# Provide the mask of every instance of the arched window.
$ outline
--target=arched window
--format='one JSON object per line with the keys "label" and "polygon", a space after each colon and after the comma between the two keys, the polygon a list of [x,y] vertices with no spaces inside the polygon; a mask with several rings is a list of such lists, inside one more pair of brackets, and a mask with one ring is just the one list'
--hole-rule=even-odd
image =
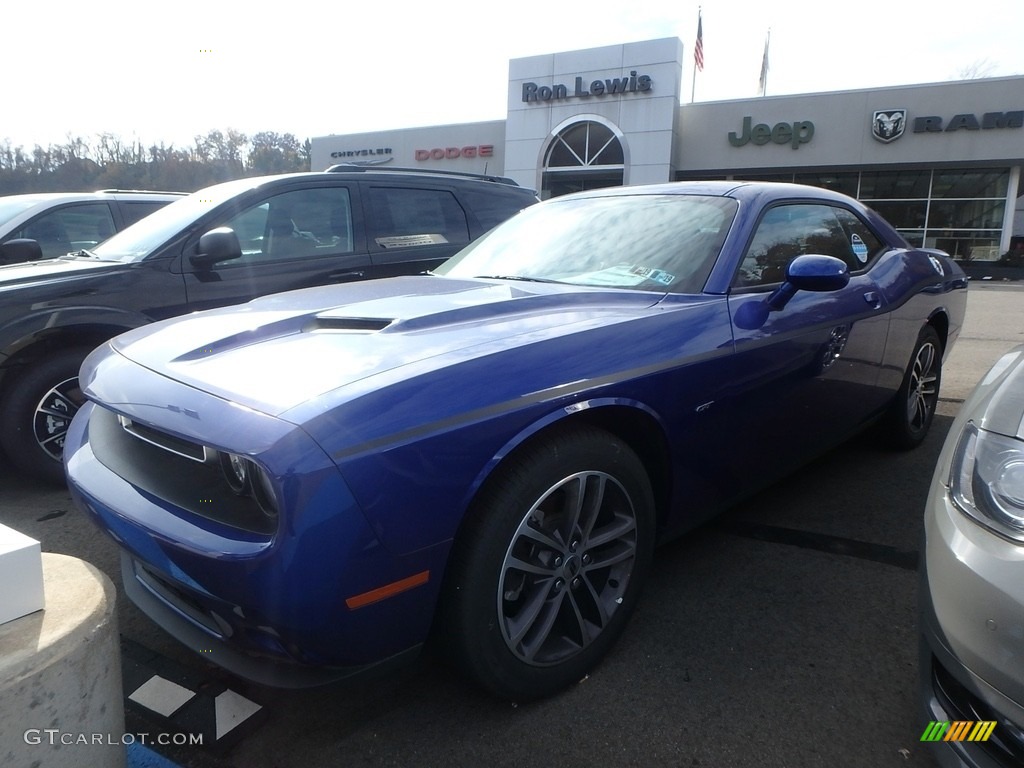
{"label": "arched window", "polygon": [[544,162],[541,197],[547,198],[587,189],[622,185],[624,173],[624,151],[621,139],[608,125],[592,120],[585,120],[567,125],[556,133],[547,150]]}

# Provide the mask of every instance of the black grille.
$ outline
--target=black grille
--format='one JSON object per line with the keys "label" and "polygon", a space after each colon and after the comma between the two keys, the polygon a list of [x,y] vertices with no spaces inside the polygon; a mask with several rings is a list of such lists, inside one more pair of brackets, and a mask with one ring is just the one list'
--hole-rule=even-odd
{"label": "black grille", "polygon": [[263,514],[253,499],[234,494],[226,484],[218,461],[198,461],[195,456],[204,456],[204,447],[132,421],[132,430],[125,429],[116,414],[98,406],[93,411],[89,425],[89,441],[94,454],[103,465],[142,491],[176,507],[241,530],[264,536],[272,535],[277,529],[277,520]]}
{"label": "black grille", "polygon": [[1008,768],[1020,768],[1024,763],[1024,732],[1014,723],[1003,717],[956,680],[933,656],[932,663],[933,689],[939,702],[950,720],[971,721],[995,721],[997,725],[990,739],[984,742],[970,742],[968,746],[978,748],[999,765]]}

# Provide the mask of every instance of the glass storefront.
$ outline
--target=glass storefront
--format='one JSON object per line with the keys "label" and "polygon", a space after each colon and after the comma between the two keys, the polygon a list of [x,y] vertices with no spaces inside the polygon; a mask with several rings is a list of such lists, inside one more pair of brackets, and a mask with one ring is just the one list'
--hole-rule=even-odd
{"label": "glass storefront", "polygon": [[1010,176],[1010,169],[982,168],[978,169],[916,169],[851,172],[737,174],[734,178],[795,182],[832,189],[863,201],[892,223],[913,245],[938,248],[963,261],[994,261],[1000,258],[1000,244]]}

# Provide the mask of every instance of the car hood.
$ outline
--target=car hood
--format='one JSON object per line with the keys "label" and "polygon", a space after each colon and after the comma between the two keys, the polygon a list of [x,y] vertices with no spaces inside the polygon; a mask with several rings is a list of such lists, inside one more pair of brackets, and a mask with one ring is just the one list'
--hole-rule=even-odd
{"label": "car hood", "polygon": [[77,257],[61,257],[50,259],[44,259],[39,261],[0,265],[0,291],[12,287],[41,281],[50,282],[73,278],[99,270],[115,268],[122,265],[114,262]]}
{"label": "car hood", "polygon": [[1024,344],[1004,354],[990,369],[965,401],[961,409],[967,417],[977,422],[981,428],[1019,439],[1024,441]]}
{"label": "car hood", "polygon": [[236,307],[201,312],[131,331],[110,342],[119,354],[153,371],[260,412],[276,415],[340,387],[353,387],[354,395],[441,366],[586,328],[630,318],[658,303],[663,294],[547,284],[418,276],[301,290],[264,297]]}

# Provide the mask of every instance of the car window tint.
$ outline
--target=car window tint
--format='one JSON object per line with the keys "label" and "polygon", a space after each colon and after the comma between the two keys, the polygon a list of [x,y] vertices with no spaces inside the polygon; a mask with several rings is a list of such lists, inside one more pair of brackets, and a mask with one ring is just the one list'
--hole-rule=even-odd
{"label": "car window tint", "polygon": [[779,283],[785,279],[786,266],[797,256],[807,254],[822,254],[842,259],[851,271],[863,268],[864,263],[856,257],[851,236],[843,229],[836,214],[839,209],[827,205],[793,204],[773,207],[766,212],[760,222],[739,268],[733,285],[743,287]]}
{"label": "car window tint", "polygon": [[517,213],[531,202],[523,195],[518,194],[512,195],[498,193],[494,190],[489,189],[485,191],[472,189],[460,190],[460,195],[469,207],[484,231],[491,229]]}
{"label": "car window tint", "polygon": [[312,256],[353,252],[354,242],[350,194],[346,187],[321,187],[289,191],[269,198],[235,215],[223,224],[234,230],[239,239],[243,254],[242,259],[230,263],[301,258]]}
{"label": "car window tint", "polygon": [[166,201],[121,201],[120,206],[125,226],[129,226],[166,205]]}
{"label": "car window tint", "polygon": [[70,205],[47,213],[31,221],[22,228],[16,236],[37,240],[45,258],[56,257],[72,251],[83,249],[91,249],[114,234],[115,228],[111,212],[107,203],[85,203],[76,205]]}
{"label": "car window tint", "polygon": [[393,187],[374,187],[369,190],[369,213],[372,224],[372,237],[377,246],[386,249],[449,243],[462,244],[469,242],[469,229],[465,213],[453,194],[446,190],[401,188]]}

